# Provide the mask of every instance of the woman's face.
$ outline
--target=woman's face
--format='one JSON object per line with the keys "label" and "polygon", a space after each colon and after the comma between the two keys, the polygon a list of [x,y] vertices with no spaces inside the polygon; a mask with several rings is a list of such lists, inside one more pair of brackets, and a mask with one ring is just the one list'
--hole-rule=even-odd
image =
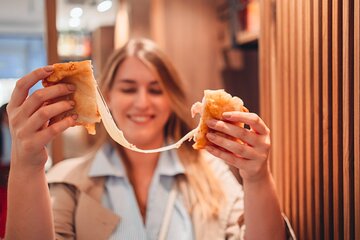
{"label": "woman's face", "polygon": [[159,80],[150,70],[149,68],[136,57],[128,57],[120,66],[116,72],[114,81],[107,97],[108,105],[119,128],[123,131],[126,138],[129,142],[143,148],[153,148],[160,147],[163,143],[163,133],[164,127],[171,113],[170,102],[160,85]]}

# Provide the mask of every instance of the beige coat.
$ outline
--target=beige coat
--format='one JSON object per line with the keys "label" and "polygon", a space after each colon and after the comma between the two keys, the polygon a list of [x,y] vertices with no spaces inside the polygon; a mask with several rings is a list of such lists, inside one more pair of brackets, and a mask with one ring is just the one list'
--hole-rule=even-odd
{"label": "beige coat", "polygon": [[[100,240],[109,238],[119,222],[121,221],[121,216],[118,216],[108,209],[104,208],[101,204],[101,197],[103,193],[105,181],[105,177],[101,177],[91,178],[87,176],[92,162],[92,157],[85,157],[83,158],[66,160],[54,166],[47,175],[49,184],[53,209],[56,237],[57,239]],[[226,203],[221,209],[219,220],[202,220],[199,209],[194,208],[190,215],[192,220],[196,239],[242,239],[243,232],[244,228],[240,226],[243,221],[239,221],[239,217],[242,216],[243,211],[242,200],[242,190],[227,166],[222,161],[212,158],[210,162],[217,176],[223,185],[227,199]],[[183,176],[176,179],[178,187],[185,200],[185,204],[189,209],[192,205],[191,194],[189,194],[189,188]]]}

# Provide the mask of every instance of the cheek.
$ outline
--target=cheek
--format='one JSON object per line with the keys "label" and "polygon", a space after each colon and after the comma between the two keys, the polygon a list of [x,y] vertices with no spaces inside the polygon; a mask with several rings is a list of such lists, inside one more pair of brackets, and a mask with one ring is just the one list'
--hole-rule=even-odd
{"label": "cheek", "polygon": [[165,122],[167,121],[169,117],[172,112],[171,105],[170,107],[170,102],[166,100],[162,101],[159,105],[159,109],[161,110],[161,113],[163,117]]}
{"label": "cheek", "polygon": [[129,99],[126,98],[122,96],[119,96],[119,94],[110,93],[108,99],[107,103],[108,107],[113,114],[118,113],[120,113],[124,111],[130,103]]}

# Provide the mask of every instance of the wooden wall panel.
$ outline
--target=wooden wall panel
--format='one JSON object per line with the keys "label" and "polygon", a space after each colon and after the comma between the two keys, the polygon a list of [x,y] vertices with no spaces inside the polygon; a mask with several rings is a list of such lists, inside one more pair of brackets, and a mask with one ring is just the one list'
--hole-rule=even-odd
{"label": "wooden wall panel", "polygon": [[355,239],[360,239],[360,1],[355,1],[354,6],[354,61],[354,116],[354,190],[355,198],[354,202],[355,214],[355,218],[354,222],[355,226]]}
{"label": "wooden wall panel", "polygon": [[202,98],[204,89],[212,89],[223,88],[221,72],[223,60],[221,51],[223,43],[219,39],[219,31],[220,27],[216,10],[217,4],[216,0],[174,0],[170,1],[162,0],[153,0],[150,5],[151,12],[149,25],[151,29],[150,36],[162,47],[172,60],[179,73],[186,83],[189,91],[189,102],[192,103],[198,101]]}
{"label": "wooden wall panel", "polygon": [[[289,16],[287,13],[289,9],[289,2],[285,0],[286,1],[282,1],[283,7],[283,12],[282,10],[284,26],[283,27],[283,35],[284,43],[283,41],[284,46],[283,51],[283,76],[282,80],[283,88],[283,94],[284,98],[283,105],[284,112],[281,114],[284,119],[284,128],[290,130],[289,117],[290,108],[289,103],[289,81],[288,81],[290,77],[289,72],[289,49],[290,51],[289,44]],[[285,194],[286,198],[285,206],[288,213],[293,220],[295,228],[297,224],[294,214],[293,206],[292,201],[292,187],[291,189],[293,179],[291,177],[291,170],[290,141],[289,137],[290,133],[289,132],[284,132],[284,159],[287,159],[287,161],[284,161],[284,166],[286,170],[286,179],[287,185],[286,183],[285,189],[286,193],[291,193],[289,194]]]}
{"label": "wooden wall panel", "polygon": [[320,19],[321,25],[320,29],[321,33],[319,37],[320,44],[322,48],[319,58],[320,58],[321,66],[319,66],[321,73],[321,81],[320,86],[322,93],[321,105],[320,105],[322,113],[322,151],[323,187],[323,191],[321,191],[323,195],[323,204],[324,234],[324,239],[329,239],[332,234],[332,230],[330,227],[332,219],[330,216],[332,213],[332,205],[330,204],[332,195],[331,172],[332,167],[331,164],[331,148],[329,147],[331,134],[330,135],[331,127],[331,100],[329,103],[330,95],[329,91],[330,89],[330,84],[326,79],[331,78],[331,52],[328,50],[331,45],[331,35],[329,29],[331,13],[328,0],[322,0],[321,5],[321,15]]}
{"label": "wooden wall panel", "polygon": [[[341,118],[339,115],[341,112],[341,108],[339,102],[341,102],[340,98],[341,94],[339,93],[341,84],[339,82],[341,78],[341,68],[340,68],[342,59],[339,57],[333,57],[332,60],[332,104],[333,107],[332,112],[332,143],[333,165],[333,209],[334,223],[333,234],[335,235],[339,233],[340,207],[339,208],[340,198],[339,177],[342,176],[338,174],[339,166],[339,162],[341,151],[340,144],[342,137],[339,133],[340,129],[342,128],[341,123]],[[339,56],[341,52],[341,45],[342,39],[340,34],[342,29],[340,24],[341,10],[341,2],[337,0],[333,0],[332,3],[332,54],[335,56]]]}
{"label": "wooden wall panel", "polygon": [[[46,40],[47,62],[50,65],[59,62],[59,58],[57,50],[57,42],[58,44],[57,38],[58,38],[56,26],[56,1],[50,0],[45,0],[44,9],[46,20],[45,18],[46,28],[46,32],[45,36]],[[64,145],[62,136],[61,134],[52,141],[51,145],[51,149],[50,153],[52,158],[52,164],[56,164],[64,159],[63,146]]]}
{"label": "wooden wall panel", "polygon": [[[271,119],[271,128],[273,137],[272,168],[275,179],[283,179],[276,182],[283,210],[289,217],[299,239],[360,239],[360,159],[359,120],[360,116],[359,58],[360,54],[359,31],[359,1],[350,0],[292,1],[262,1],[264,11],[262,15],[262,31],[268,32],[271,27],[275,28],[275,34],[263,34],[260,43],[261,71],[267,71],[260,74],[261,83],[260,96],[266,92],[261,102],[261,114],[266,113],[266,117]],[[276,3],[276,22],[267,21],[268,2]],[[264,86],[270,86],[270,94],[268,89],[263,89]],[[269,51],[273,47],[275,51]],[[271,112],[266,111],[271,108]]]}
{"label": "wooden wall panel", "polygon": [[298,181],[296,181],[297,177],[297,161],[296,152],[297,148],[296,135],[296,108],[297,110],[296,101],[297,95],[295,90],[296,80],[296,76],[295,78],[297,64],[296,61],[296,53],[295,44],[296,36],[295,24],[296,20],[295,9],[295,1],[288,1],[288,24],[289,28],[288,35],[288,60],[287,62],[289,70],[289,77],[284,80],[288,83],[287,93],[288,97],[287,99],[288,103],[287,106],[289,111],[287,112],[288,114],[289,130],[288,134],[289,144],[289,157],[291,169],[291,176],[293,176],[291,182],[291,206],[292,218],[295,219],[294,226],[300,234],[299,219],[299,205],[297,193],[298,192],[297,185]]}
{"label": "wooden wall panel", "polygon": [[300,159],[304,159],[305,149],[305,121],[305,109],[304,96],[305,94],[304,89],[305,85],[305,81],[301,81],[304,77],[305,68],[304,67],[304,26],[303,22],[304,6],[303,1],[296,1],[295,11],[296,21],[295,30],[296,28],[295,44],[296,54],[295,52],[296,68],[296,74],[295,79],[297,80],[295,86],[297,93],[297,102],[295,107],[297,116],[301,116],[298,119],[295,115],[296,122],[295,127],[296,128],[297,146],[295,146],[297,155],[296,162],[297,160],[298,182],[298,199],[299,229],[299,239],[305,239],[306,237],[305,233],[307,232],[306,227],[307,211],[306,213],[305,180],[305,165]]}
{"label": "wooden wall panel", "polygon": [[[318,221],[315,221],[316,233],[316,239],[324,239],[323,232],[324,225],[323,222],[324,220],[322,208],[323,198],[323,185],[322,178],[323,174],[322,169],[322,160],[321,156],[322,154],[320,146],[321,146],[322,139],[321,128],[322,130],[321,120],[322,114],[320,101],[322,101],[320,90],[321,78],[321,57],[321,39],[320,41],[321,33],[321,1],[310,1],[313,5],[313,10],[311,14],[313,27],[312,32],[313,50],[312,54],[313,54],[313,73],[311,81],[312,87],[312,106],[313,110],[312,115],[313,132],[314,132],[313,140],[314,146],[313,150],[314,172],[314,180],[313,199],[315,203],[315,209],[314,214]],[[314,22],[318,24],[313,24]]]}
{"label": "wooden wall panel", "polygon": [[353,29],[351,29],[353,25],[353,1],[349,0],[343,0],[343,23],[342,21],[343,28],[342,34],[343,40],[342,44],[343,46],[342,60],[343,72],[342,78],[343,92],[342,105],[343,111],[343,214],[344,220],[343,225],[344,239],[352,239],[351,227],[352,221],[351,210],[353,190],[351,189],[351,185],[353,166],[353,144],[352,140],[353,126],[353,119],[351,107],[353,103],[352,85],[353,85],[353,45]]}
{"label": "wooden wall panel", "polygon": [[309,187],[313,185],[314,168],[313,153],[314,144],[313,143],[314,136],[312,116],[313,107],[312,100],[312,88],[311,81],[313,73],[313,59],[312,54],[313,50],[312,33],[312,11],[313,7],[310,1],[302,1],[305,6],[305,12],[303,22],[302,22],[305,29],[304,37],[305,45],[304,49],[305,53],[304,59],[305,75],[304,79],[305,83],[305,100],[304,98],[305,106],[305,119],[306,124],[305,131],[305,158],[304,165],[305,163],[306,186],[306,225],[305,232],[306,239],[315,239],[315,219],[314,215],[315,209],[315,205],[313,199],[313,187]]}

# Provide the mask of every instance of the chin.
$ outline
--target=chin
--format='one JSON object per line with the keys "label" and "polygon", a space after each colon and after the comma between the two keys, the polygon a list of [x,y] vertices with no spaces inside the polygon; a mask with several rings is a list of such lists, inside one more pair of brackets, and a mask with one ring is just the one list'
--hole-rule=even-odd
{"label": "chin", "polygon": [[[147,132],[141,133],[141,132],[137,134],[125,135],[125,138],[132,144],[133,144],[139,148],[149,149],[152,148],[156,148],[158,147],[153,147],[156,142],[158,141],[160,136],[158,134],[154,135],[155,134],[150,134]],[[153,136],[155,137],[150,137]],[[162,146],[157,146],[160,147]]]}

